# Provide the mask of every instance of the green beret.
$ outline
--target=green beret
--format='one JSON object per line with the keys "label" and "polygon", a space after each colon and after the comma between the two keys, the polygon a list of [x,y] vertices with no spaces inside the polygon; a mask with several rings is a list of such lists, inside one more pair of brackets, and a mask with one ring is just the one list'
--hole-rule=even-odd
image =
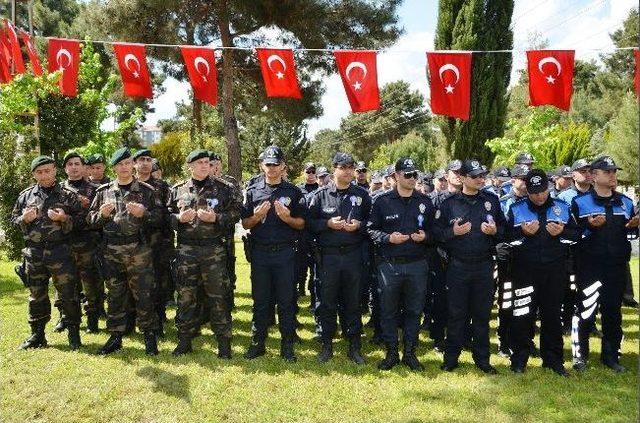
{"label": "green beret", "polygon": [[98,153],[88,156],[86,162],[89,165],[91,165],[99,163],[105,163],[105,159],[103,155]]}
{"label": "green beret", "polygon": [[152,157],[152,154],[150,150],[146,149],[140,149],[142,150],[138,150],[132,157],[134,161],[143,156]]}
{"label": "green beret", "polygon": [[124,147],[115,151],[112,155],[110,159],[110,164],[113,166],[117,164],[122,161],[131,157],[131,154],[128,148]]}
{"label": "green beret", "polygon": [[54,163],[56,162],[50,157],[46,156],[38,156],[32,160],[30,168],[32,173],[37,167],[44,165]]}
{"label": "green beret", "polygon": [[66,165],[67,161],[73,158],[79,158],[84,165],[85,161],[83,157],[78,153],[74,151],[73,151],[66,154],[63,159],[63,167]]}
{"label": "green beret", "polygon": [[209,153],[207,150],[203,149],[196,149],[189,153],[186,159],[187,164],[188,163],[192,163],[192,162],[202,158],[209,158]]}

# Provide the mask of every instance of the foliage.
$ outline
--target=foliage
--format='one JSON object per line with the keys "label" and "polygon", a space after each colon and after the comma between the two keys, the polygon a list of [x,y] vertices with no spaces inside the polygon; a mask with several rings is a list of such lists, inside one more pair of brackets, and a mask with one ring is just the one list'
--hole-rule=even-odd
{"label": "foliage", "polygon": [[638,185],[638,164],[639,160],[638,141],[640,136],[638,114],[638,101],[633,93],[629,93],[623,98],[618,115],[614,118],[610,125],[607,143],[606,142],[608,152],[622,169],[618,175],[620,181],[633,185]]}
{"label": "foliage", "polygon": [[382,144],[375,152],[374,157],[368,166],[372,169],[382,169],[390,164],[395,163],[400,157],[412,157],[420,170],[434,170],[443,166],[446,162],[446,151],[443,147],[443,143],[438,143],[435,137],[430,134],[426,136],[417,132],[413,131],[401,138],[389,144]]}

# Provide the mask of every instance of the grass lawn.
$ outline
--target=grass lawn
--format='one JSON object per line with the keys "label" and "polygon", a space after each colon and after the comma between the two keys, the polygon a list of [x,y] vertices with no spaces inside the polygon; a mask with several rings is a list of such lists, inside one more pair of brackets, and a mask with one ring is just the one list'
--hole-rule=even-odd
{"label": "grass lawn", "polygon": [[[493,355],[492,361],[501,374],[486,377],[474,368],[470,353],[463,352],[460,370],[452,374],[439,371],[441,357],[431,350],[432,344],[423,334],[418,354],[427,371],[414,374],[401,365],[389,372],[379,372],[374,365],[384,355],[380,348],[364,342],[367,365],[360,367],[348,361],[344,345],[341,341],[330,364],[319,365],[316,360],[318,345],[312,338],[313,321],[308,308],[309,296],[300,299],[303,343],[297,346],[298,364],[286,364],[278,357],[279,334],[272,329],[267,356],[249,362],[241,357],[250,339],[251,302],[249,284],[249,268],[239,250],[238,270],[239,282],[234,319],[234,358],[230,361],[216,359],[214,339],[208,327],[194,343],[195,353],[175,360],[170,354],[176,343],[175,327],[170,323],[166,340],[159,343],[160,355],[152,358],[144,356],[141,334],[125,339],[123,350],[105,358],[93,354],[107,340],[107,334],[83,335],[83,349],[69,353],[65,334],[53,334],[53,320],[46,328],[50,348],[18,352],[17,347],[28,334],[27,313],[27,293],[13,272],[14,263],[0,262],[0,409],[2,422],[108,422],[177,422],[224,421],[238,422],[293,421],[389,422],[393,421],[478,422],[580,421],[638,421],[638,315],[636,310],[624,308],[624,340],[622,362],[630,371],[618,376],[599,364],[599,340],[592,342],[593,355],[588,373],[564,379],[541,367],[540,359],[532,359],[525,375],[513,375],[508,368],[508,361]],[[637,296],[638,290],[638,262],[635,258],[632,264]],[[565,358],[570,358],[570,341],[565,337]],[[497,340],[492,332],[492,347],[495,352]],[[171,309],[169,313],[172,320],[176,310]]]}

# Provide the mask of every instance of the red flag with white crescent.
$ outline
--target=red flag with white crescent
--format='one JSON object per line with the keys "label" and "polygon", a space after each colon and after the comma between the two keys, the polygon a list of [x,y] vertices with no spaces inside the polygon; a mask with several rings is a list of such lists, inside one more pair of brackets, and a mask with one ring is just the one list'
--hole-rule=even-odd
{"label": "red flag with white crescent", "polygon": [[0,83],[7,83],[11,81],[12,77],[10,72],[9,63],[8,59],[0,43]]}
{"label": "red flag with white crescent", "polygon": [[634,49],[635,68],[634,77],[634,82],[636,94],[640,99],[640,50],[638,49]]}
{"label": "red flag with white crescent", "polygon": [[363,112],[380,109],[380,100],[377,73],[377,52],[373,51],[335,51],[334,56],[336,63],[345,91],[353,112]]}
{"label": "red flag with white crescent", "polygon": [[530,106],[552,105],[563,110],[568,111],[570,107],[573,90],[574,62],[575,51],[571,50],[538,50],[534,51],[527,51],[529,84]]}
{"label": "red flag with white crescent", "polygon": [[15,29],[13,25],[9,20],[5,19],[5,40],[8,40],[12,58],[13,64],[15,68],[15,72],[20,74],[25,73],[25,68],[21,50],[17,34]]}
{"label": "red flag with white crescent", "polygon": [[31,63],[34,75],[39,76],[43,75],[43,70],[35,47],[30,36],[30,34],[20,29],[20,36],[27,50],[28,55]]}
{"label": "red flag with white crescent", "polygon": [[61,75],[59,83],[62,95],[74,97],[77,94],[78,76],[80,57],[80,41],[67,39],[51,38],[48,44],[48,70],[50,73],[60,71]]}
{"label": "red flag with white crescent", "polygon": [[125,95],[131,97],[152,98],[153,94],[149,71],[146,59],[145,46],[142,44],[120,43],[114,43],[113,46],[118,63]]}
{"label": "red flag with white crescent", "polygon": [[434,114],[443,115],[464,120],[469,120],[470,112],[472,66],[472,53],[450,53],[428,52],[427,56],[430,79],[431,110]]}
{"label": "red flag with white crescent", "polygon": [[256,48],[267,95],[269,97],[282,97],[300,99],[302,96],[299,86],[293,52],[291,49],[274,49]]}
{"label": "red flag with white crescent", "polygon": [[197,47],[193,46],[181,46],[180,48],[194,94],[195,98],[201,101],[215,106],[217,103],[217,71],[214,50],[210,48]]}

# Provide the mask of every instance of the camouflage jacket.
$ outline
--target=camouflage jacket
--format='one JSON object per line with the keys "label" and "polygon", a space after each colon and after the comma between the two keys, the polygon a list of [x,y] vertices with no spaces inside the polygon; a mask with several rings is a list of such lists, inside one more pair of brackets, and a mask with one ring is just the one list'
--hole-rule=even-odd
{"label": "camouflage jacket", "polygon": [[161,179],[151,177],[145,182],[153,187],[157,200],[160,205],[160,211],[161,217],[159,221],[148,224],[148,230],[149,234],[157,234],[162,233],[165,238],[172,237],[168,210],[167,206],[170,196],[171,188],[167,182]]}
{"label": "camouflage jacket", "polygon": [[[162,208],[152,186],[134,178],[128,193],[123,191],[115,180],[98,188],[87,217],[87,221],[90,227],[103,230],[103,234],[107,237],[127,237],[137,235],[143,237],[145,225],[153,227],[160,224],[162,217]],[[146,209],[143,216],[139,218],[133,216],[125,209],[128,202],[136,202],[142,204]],[[116,204],[114,211],[105,219],[100,212],[100,207],[107,202],[112,202]]]}
{"label": "camouflage jacket", "polygon": [[[76,193],[57,183],[53,187],[52,191],[48,194],[40,186],[36,184],[22,191],[19,196],[14,206],[11,217],[12,223],[19,226],[23,234],[24,240],[36,243],[45,242],[54,242],[67,239],[74,226],[81,226],[83,217],[79,200]],[[49,209],[61,208],[70,217],[64,222],[54,222],[47,215]],[[27,224],[22,219],[22,215],[25,209],[31,207],[37,207],[38,217],[33,221]]]}
{"label": "camouflage jacket", "polygon": [[[84,179],[79,187],[75,187],[69,180],[66,180],[61,183],[64,188],[74,192],[79,196],[83,196],[89,199],[89,206],[81,208],[81,218],[76,226],[75,224],[73,230],[73,235],[85,233],[89,228],[86,219],[89,209],[89,207],[95,196],[98,185],[95,184]],[[82,206],[82,202],[80,201],[81,206]]]}
{"label": "camouflage jacket", "polygon": [[[240,192],[229,182],[218,177],[208,177],[204,186],[199,191],[191,179],[177,184],[172,188],[169,203],[169,211],[171,215],[171,226],[178,232],[178,238],[189,239],[202,239],[215,238],[227,236],[239,219],[242,200]],[[179,213],[189,208],[200,209],[213,209],[216,214],[216,221],[212,223],[205,223],[196,218],[192,223],[181,223],[178,217]]]}

